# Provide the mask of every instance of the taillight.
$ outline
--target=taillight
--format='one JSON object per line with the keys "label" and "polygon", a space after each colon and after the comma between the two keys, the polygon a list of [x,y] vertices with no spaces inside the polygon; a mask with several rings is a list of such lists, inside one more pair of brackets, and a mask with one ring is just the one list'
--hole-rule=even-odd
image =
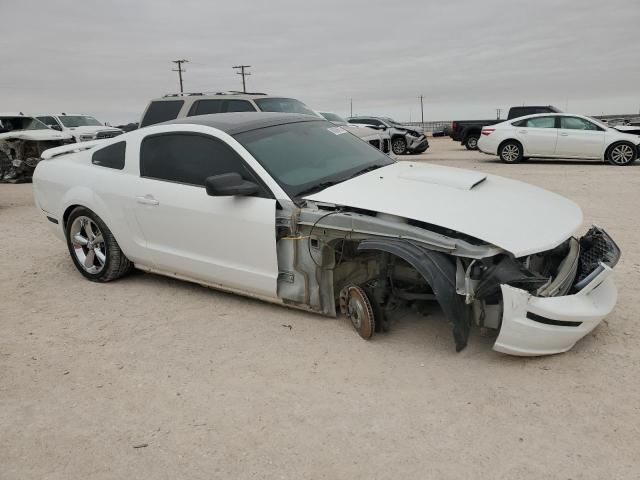
{"label": "taillight", "polygon": [[491,133],[495,131],[495,128],[488,128],[484,127],[486,128],[482,128],[481,134],[485,136],[487,136],[491,134]]}

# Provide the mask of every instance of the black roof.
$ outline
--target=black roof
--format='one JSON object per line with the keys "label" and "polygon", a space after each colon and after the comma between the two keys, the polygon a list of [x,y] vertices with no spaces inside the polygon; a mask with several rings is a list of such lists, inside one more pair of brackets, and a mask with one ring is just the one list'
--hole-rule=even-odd
{"label": "black roof", "polygon": [[233,113],[224,113],[194,116],[182,118],[165,122],[157,125],[182,124],[195,124],[213,127],[232,135],[248,131],[279,125],[294,123],[316,121],[320,121],[327,122],[323,118],[302,114],[271,112],[235,112]]}

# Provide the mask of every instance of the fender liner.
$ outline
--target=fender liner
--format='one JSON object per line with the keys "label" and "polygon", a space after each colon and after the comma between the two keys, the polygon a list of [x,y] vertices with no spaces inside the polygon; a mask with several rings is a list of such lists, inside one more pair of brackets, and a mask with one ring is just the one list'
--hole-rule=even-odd
{"label": "fender liner", "polygon": [[456,351],[460,351],[466,347],[470,329],[472,315],[471,306],[465,303],[463,297],[456,292],[456,265],[452,257],[443,253],[430,250],[406,240],[398,239],[373,238],[362,240],[358,246],[358,251],[380,251],[392,254],[404,260],[416,269],[423,277],[432,289],[442,309],[453,326],[453,334],[456,347]]}

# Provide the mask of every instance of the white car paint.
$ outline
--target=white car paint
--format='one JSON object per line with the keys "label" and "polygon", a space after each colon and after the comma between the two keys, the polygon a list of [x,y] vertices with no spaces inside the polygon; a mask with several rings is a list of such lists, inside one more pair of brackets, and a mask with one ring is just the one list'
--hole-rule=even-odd
{"label": "white car paint", "polygon": [[528,184],[496,176],[454,168],[409,162],[399,162],[330,187],[307,198],[315,201],[371,210],[449,228],[496,245],[518,257],[553,248],[575,234],[582,224],[582,214],[580,208],[568,199]]}
{"label": "white car paint", "polygon": [[[96,118],[82,114],[52,114],[47,113],[43,114],[33,115],[41,121],[45,119],[53,119],[56,125],[58,130],[70,135],[78,142],[84,142],[98,140],[98,135],[105,135],[105,138],[111,138],[124,132],[120,129],[103,125],[92,125],[73,127],[67,127],[61,119],[65,117],[87,117],[97,122]],[[48,123],[44,122],[46,124],[51,128]]]}
{"label": "white car paint", "polygon": [[[576,158],[605,160],[605,155],[609,146],[620,141],[628,142],[637,146],[640,142],[637,136],[623,133],[592,118],[579,115],[559,113],[545,113],[525,116],[510,120],[483,128],[482,134],[478,143],[479,150],[486,154],[499,155],[499,147],[507,140],[516,140],[522,144],[525,157]],[[535,128],[516,125],[530,119],[556,118],[573,117],[585,120],[597,126],[599,130],[584,130],[565,128]]]}
{"label": "white car paint", "polygon": [[[139,268],[283,304],[277,288],[278,262],[276,239],[276,201],[290,204],[293,200],[241,144],[225,132],[205,125],[184,123],[153,126],[131,132],[118,138],[92,144],[63,146],[47,151],[34,174],[34,196],[37,205],[58,237],[64,239],[63,215],[71,205],[83,205],[95,212],[110,228],[126,256]],[[516,256],[548,250],[571,237],[582,223],[582,213],[574,203],[550,192],[523,183],[472,171],[400,162],[366,173],[309,196],[307,209],[315,209],[315,202],[355,207],[429,223],[470,235],[498,246]],[[494,350],[515,355],[541,355],[566,351],[611,312],[617,299],[610,268],[605,269],[577,294],[543,298],[533,296],[526,291],[502,284],[504,309]],[[210,197],[199,187],[139,177],[140,142],[148,135],[175,131],[200,133],[221,139],[236,151],[273,194],[273,198],[243,197]],[[91,155],[95,149],[126,140],[126,163],[122,171],[91,164]],[[580,328],[540,324],[527,318],[528,312],[561,320],[581,322]]]}

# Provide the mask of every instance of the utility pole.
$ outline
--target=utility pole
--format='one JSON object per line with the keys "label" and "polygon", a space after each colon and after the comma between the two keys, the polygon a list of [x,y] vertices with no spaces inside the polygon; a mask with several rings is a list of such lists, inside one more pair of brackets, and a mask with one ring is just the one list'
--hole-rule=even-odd
{"label": "utility pole", "polygon": [[183,93],[183,82],[182,73],[187,71],[182,68],[182,64],[185,63],[189,63],[189,61],[185,59],[180,59],[178,60],[173,60],[172,63],[176,63],[178,67],[177,69],[173,69],[172,71],[178,72],[180,88],[180,93]]}
{"label": "utility pole", "polygon": [[423,99],[423,95],[420,95],[421,111],[421,125],[424,130],[424,112]]}
{"label": "utility pole", "polygon": [[234,66],[231,68],[235,69],[239,69],[240,71],[235,73],[242,75],[243,93],[246,93],[246,86],[245,77],[252,74],[249,72],[245,72],[245,68],[249,68],[252,66],[248,65],[241,65],[237,66]]}
{"label": "utility pole", "polygon": [[501,113],[502,109],[501,108],[497,108],[496,110],[497,116],[497,120],[500,120],[501,118]]}
{"label": "utility pole", "polygon": [[353,117],[353,101],[351,97],[350,100],[350,117]]}

